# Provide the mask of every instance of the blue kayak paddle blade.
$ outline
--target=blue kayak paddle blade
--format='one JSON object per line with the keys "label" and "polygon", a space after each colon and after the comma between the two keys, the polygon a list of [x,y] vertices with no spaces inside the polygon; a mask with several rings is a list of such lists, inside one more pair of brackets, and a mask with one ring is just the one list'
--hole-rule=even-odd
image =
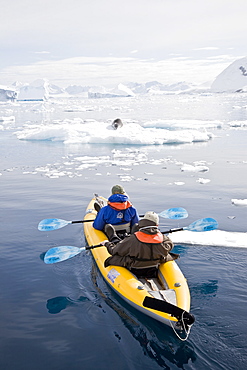
{"label": "blue kayak paddle blade", "polygon": [[170,219],[183,219],[188,217],[188,211],[187,213],[186,209],[179,207],[175,208],[171,208],[164,211],[158,214],[160,217]]}
{"label": "blue kayak paddle blade", "polygon": [[215,219],[211,218],[202,218],[204,219],[200,219],[194,222],[187,227],[185,227],[182,229],[197,232],[209,231],[214,230],[218,228],[218,223]]}
{"label": "blue kayak paddle blade", "polygon": [[38,230],[43,231],[47,231],[56,230],[68,225],[69,224],[73,222],[71,221],[67,221],[60,219],[55,218],[51,219],[45,219],[40,222],[38,226]]}
{"label": "blue kayak paddle blade", "polygon": [[71,258],[80,253],[84,248],[80,248],[72,246],[58,246],[60,247],[55,247],[48,250],[45,255],[44,258],[44,262],[47,264],[51,264],[63,261]]}

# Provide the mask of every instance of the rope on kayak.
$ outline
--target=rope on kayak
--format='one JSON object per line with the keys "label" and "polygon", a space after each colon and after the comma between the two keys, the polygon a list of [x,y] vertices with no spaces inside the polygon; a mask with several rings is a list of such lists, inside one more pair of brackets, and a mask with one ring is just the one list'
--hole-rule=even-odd
{"label": "rope on kayak", "polygon": [[192,325],[187,325],[188,329],[187,331],[186,326],[184,322],[184,318],[183,318],[185,310],[182,314],[181,318],[181,322],[183,327],[184,332],[186,333],[186,337],[184,338],[180,337],[180,336],[177,332],[175,328],[175,326],[173,326],[172,321],[169,321],[172,329],[173,329],[173,330],[175,334],[181,341],[185,341],[187,340],[190,333],[190,332]]}

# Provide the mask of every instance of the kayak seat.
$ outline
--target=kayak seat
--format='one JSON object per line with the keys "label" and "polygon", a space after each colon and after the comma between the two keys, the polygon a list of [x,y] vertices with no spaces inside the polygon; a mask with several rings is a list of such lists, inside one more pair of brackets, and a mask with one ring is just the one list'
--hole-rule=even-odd
{"label": "kayak seat", "polygon": [[144,287],[148,292],[150,294],[155,298],[157,299],[164,300],[172,304],[177,305],[176,294],[176,293],[174,289],[164,289],[164,285],[163,287],[158,279],[139,279],[139,280],[143,285]]}
{"label": "kayak seat", "polygon": [[147,289],[149,291],[155,291],[164,290],[164,286],[162,286],[158,279],[139,278],[138,280],[144,285],[145,289]]}
{"label": "kayak seat", "polygon": [[94,208],[98,213],[100,211],[101,207],[96,201],[94,204]]}
{"label": "kayak seat", "polygon": [[177,305],[176,294],[175,290],[173,289],[168,289],[166,290],[160,290],[160,293],[166,301],[172,304]]}
{"label": "kayak seat", "polygon": [[167,290],[151,291],[147,291],[155,298],[161,300],[165,300],[165,301],[174,305],[177,305],[176,294],[174,290],[172,289]]}

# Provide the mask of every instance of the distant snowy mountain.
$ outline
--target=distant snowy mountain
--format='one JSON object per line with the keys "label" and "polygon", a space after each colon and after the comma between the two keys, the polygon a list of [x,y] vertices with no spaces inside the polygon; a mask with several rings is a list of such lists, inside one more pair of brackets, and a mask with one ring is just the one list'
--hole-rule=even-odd
{"label": "distant snowy mountain", "polygon": [[211,87],[211,91],[216,92],[235,92],[240,91],[245,88],[246,91],[247,83],[247,57],[244,57],[234,62],[224,70],[220,73],[214,81]]}

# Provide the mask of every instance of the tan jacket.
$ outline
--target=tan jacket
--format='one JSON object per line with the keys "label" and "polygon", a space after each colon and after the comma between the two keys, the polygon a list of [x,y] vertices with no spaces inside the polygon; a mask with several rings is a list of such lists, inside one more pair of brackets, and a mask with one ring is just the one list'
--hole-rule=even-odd
{"label": "tan jacket", "polygon": [[[169,260],[173,259],[169,254],[173,247],[173,243],[167,236],[163,235],[163,241],[160,243],[150,243],[142,242],[138,240],[136,235],[132,234],[121,241],[115,245],[112,243],[106,243],[107,250],[112,256],[107,258],[105,261],[105,267],[111,265],[122,266],[128,268],[146,268],[156,266]],[[140,231],[149,235],[154,235],[158,233],[158,230],[154,223],[151,221],[143,219],[138,224],[139,229],[143,227],[150,226],[149,228]]]}

